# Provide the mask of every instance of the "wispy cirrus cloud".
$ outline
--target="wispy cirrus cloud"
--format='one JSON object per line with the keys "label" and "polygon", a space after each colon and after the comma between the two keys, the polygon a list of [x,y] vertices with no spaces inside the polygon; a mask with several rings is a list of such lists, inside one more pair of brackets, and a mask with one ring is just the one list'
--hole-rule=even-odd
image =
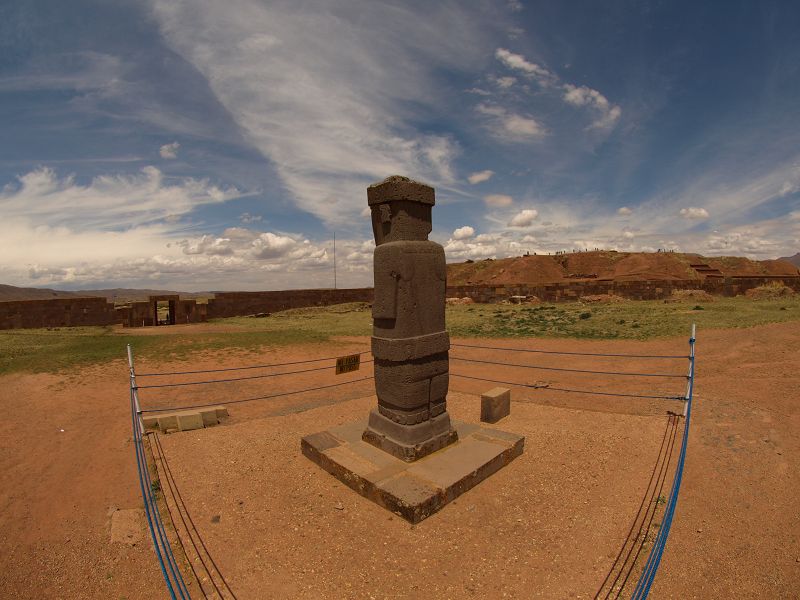
{"label": "wispy cirrus cloud", "polygon": [[621,107],[613,104],[599,91],[584,85],[578,86],[565,82],[557,75],[546,68],[534,62],[530,61],[524,56],[510,51],[504,48],[498,48],[495,52],[495,57],[507,68],[522,74],[537,83],[545,90],[555,90],[559,92],[563,101],[572,106],[589,108],[597,115],[587,129],[609,131],[615,127],[622,113]]}
{"label": "wispy cirrus cloud", "polygon": [[[452,160],[459,152],[459,145],[451,135],[410,129],[399,116],[407,113],[406,103],[414,103],[417,109],[438,111],[435,69],[463,69],[479,58],[486,32],[464,7],[449,3],[426,7],[426,18],[420,21],[414,7],[378,2],[313,3],[314,11],[305,3],[265,3],[254,0],[234,0],[224,5],[209,0],[191,1],[153,0],[153,13],[168,44],[205,76],[216,97],[238,124],[246,138],[272,162],[281,180],[299,207],[329,222],[346,222],[361,211],[364,186],[391,173],[404,173],[436,184],[453,182]],[[458,23],[462,36],[440,35]],[[413,22],[413,27],[386,25]]]}
{"label": "wispy cirrus cloud", "polygon": [[495,138],[509,142],[523,142],[542,138],[547,135],[547,131],[542,124],[532,117],[512,112],[500,106],[483,103],[476,106],[476,111],[480,114],[489,117],[488,124],[489,130]]}
{"label": "wispy cirrus cloud", "polygon": [[494,171],[490,170],[484,170],[482,171],[474,172],[468,176],[468,182],[473,185],[487,181],[494,175]]}
{"label": "wispy cirrus cloud", "polygon": [[188,214],[201,205],[222,203],[244,196],[243,192],[233,187],[219,187],[205,179],[185,178],[180,179],[168,178],[155,166],[146,166],[134,175],[103,175],[92,178],[88,183],[79,183],[73,175],[60,176],[54,169],[43,167],[19,176],[16,182],[5,186],[0,192],[0,203],[5,220],[26,220],[37,226],[56,227],[60,226],[83,230],[93,229],[110,231],[126,229],[162,220],[170,216]]}

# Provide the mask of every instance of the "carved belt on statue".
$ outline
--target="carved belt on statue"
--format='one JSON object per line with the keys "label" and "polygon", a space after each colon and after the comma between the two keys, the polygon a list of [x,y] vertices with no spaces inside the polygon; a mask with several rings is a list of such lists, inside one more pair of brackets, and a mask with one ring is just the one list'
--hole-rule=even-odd
{"label": "carved belt on statue", "polygon": [[372,352],[375,358],[393,361],[406,361],[448,351],[450,347],[449,334],[445,331],[421,336],[397,339],[391,339],[372,336]]}

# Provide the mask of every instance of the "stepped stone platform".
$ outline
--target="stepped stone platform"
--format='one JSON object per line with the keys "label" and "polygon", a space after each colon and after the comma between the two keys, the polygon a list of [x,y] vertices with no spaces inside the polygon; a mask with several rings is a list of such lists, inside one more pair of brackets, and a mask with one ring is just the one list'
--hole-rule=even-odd
{"label": "stepped stone platform", "polygon": [[452,423],[458,433],[458,441],[415,462],[407,463],[363,441],[362,436],[367,424],[365,419],[304,437],[301,442],[302,453],[353,490],[413,523],[419,523],[508,464],[523,452],[524,437],[516,434],[456,421]]}

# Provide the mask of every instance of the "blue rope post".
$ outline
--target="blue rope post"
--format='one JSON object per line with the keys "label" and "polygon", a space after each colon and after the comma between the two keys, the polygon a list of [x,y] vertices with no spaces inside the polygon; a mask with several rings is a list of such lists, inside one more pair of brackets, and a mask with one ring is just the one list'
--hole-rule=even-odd
{"label": "blue rope post", "polygon": [[685,423],[680,452],[672,487],[660,529],[642,573],[631,598],[635,600],[643,600],[647,598],[661,560],[674,516],[681,484],[688,442],[688,436],[690,423],[695,369],[695,355],[696,325],[693,323],[690,340],[689,371],[687,389],[684,408]]}

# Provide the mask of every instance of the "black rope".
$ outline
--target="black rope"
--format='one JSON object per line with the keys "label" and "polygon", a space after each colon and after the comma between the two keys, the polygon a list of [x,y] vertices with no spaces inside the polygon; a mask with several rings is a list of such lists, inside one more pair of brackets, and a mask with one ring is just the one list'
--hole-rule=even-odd
{"label": "black rope", "polygon": [[621,397],[642,398],[654,399],[677,400],[684,400],[684,396],[660,396],[650,395],[628,394],[613,393],[554,387],[546,384],[542,385],[511,382],[503,381],[472,376],[450,373],[451,376],[459,377],[476,380],[513,386],[537,389],[546,389],[556,391],[596,395]]}
{"label": "black rope", "polygon": [[[237,598],[212,556],[205,544],[194,522],[183,498],[178,488],[157,433],[153,432],[154,437],[159,450],[163,466],[165,471],[168,475],[167,479],[170,490],[174,490],[173,499],[178,509],[178,503],[175,497],[179,500],[199,542],[228,592],[232,596],[234,600]],[[183,523],[200,560],[208,574],[211,581],[212,585],[222,600],[223,596],[212,575],[212,571],[208,568],[192,538],[190,530],[185,521]],[[201,584],[199,578],[197,583]],[[169,483],[171,478],[172,484]]]}
{"label": "black rope", "polygon": [[[304,369],[279,373],[273,373],[258,375],[233,378],[214,380],[174,383],[139,386],[135,389],[146,389],[161,388],[178,387],[220,383],[224,383],[249,380],[275,377],[284,375],[305,373],[330,369],[334,368],[334,364],[322,367],[317,367],[309,369]],[[373,360],[368,360],[359,364],[370,364]]]}
{"label": "black rope", "polygon": [[[677,427],[673,423],[672,418],[672,414],[669,414],[666,428],[665,428],[658,454],[646,488],[638,510],[625,539],[609,571],[605,577],[594,597],[594,600],[598,600],[609,579],[614,572],[632,536],[637,523],[641,514],[647,503],[648,494],[656,475],[659,465],[662,464],[662,457],[667,441],[668,433],[670,433]],[[632,541],[635,545],[636,538]],[[611,588],[613,591],[613,583]]]}
{"label": "black rope", "polygon": [[510,351],[562,355],[587,356],[616,357],[639,358],[688,359],[688,356],[680,355],[646,355],[624,354],[591,353],[579,352],[555,351],[551,351],[535,349],[524,349],[504,347],[492,347],[464,344],[451,344],[451,347],[473,348],[489,350],[505,350]]}
{"label": "black rope", "polygon": [[457,357],[450,357],[451,360],[458,360],[470,362],[497,365],[513,367],[518,367],[543,370],[581,373],[602,374],[606,375],[629,376],[656,377],[662,377],[688,379],[688,375],[674,374],[659,374],[645,373],[623,372],[615,372],[575,369],[539,366],[510,363],[503,363],[476,359],[472,359]]}
{"label": "black rope", "polygon": [[[188,371],[165,372],[136,374],[137,377],[160,376],[200,374],[206,373],[247,370],[266,368],[282,366],[288,366],[336,359],[341,357],[335,356],[333,357],[328,357],[289,362],[239,367],[234,367],[215,369]],[[357,354],[369,354],[369,351],[362,351]]]}
{"label": "black rope", "polygon": [[[221,598],[222,595],[213,579],[210,571],[204,561],[192,537],[185,519],[178,504],[170,476],[164,468],[165,462],[165,457],[156,436],[156,443],[151,445],[151,449],[155,461],[161,461],[165,479],[169,489],[172,494],[174,503],[179,516],[189,536],[189,539],[203,567],[208,574],[213,586]],[[167,508],[175,533],[177,539],[192,573],[199,586],[205,600],[207,600],[208,596],[196,571],[193,563],[190,559],[185,546],[177,529],[177,522],[175,520],[166,495],[166,491],[163,487],[161,492],[164,492],[164,503]],[[144,435],[151,436],[155,432],[149,432]],[[158,472],[158,464],[156,463],[157,474]]]}
{"label": "black rope", "polygon": [[315,391],[373,379],[375,377],[371,376],[365,378],[337,383],[329,385],[287,392],[236,400],[232,400],[218,401],[211,403],[196,405],[176,407],[166,407],[140,410],[140,414],[157,412],[176,411],[189,409],[204,408],[215,406],[236,404],[297,394],[305,392]]}

